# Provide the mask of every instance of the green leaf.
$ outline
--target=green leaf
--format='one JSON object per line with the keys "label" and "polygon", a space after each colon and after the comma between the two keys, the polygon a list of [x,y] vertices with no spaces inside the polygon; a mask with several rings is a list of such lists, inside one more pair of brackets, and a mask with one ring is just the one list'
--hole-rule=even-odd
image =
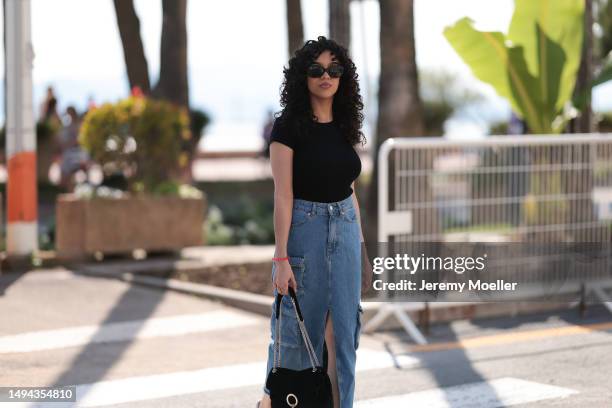
{"label": "green leaf", "polygon": [[559,104],[560,85],[562,81],[563,72],[566,65],[566,54],[560,45],[552,40],[543,30],[538,22],[536,24],[536,32],[539,39],[537,46],[538,56],[538,60],[542,62],[539,66],[539,72],[535,73],[537,77],[536,82],[537,91],[533,91],[537,97],[543,125],[550,126],[561,111]]}
{"label": "green leaf", "polygon": [[[531,74],[540,78],[540,94],[549,98],[555,95],[554,104],[555,112],[560,112],[566,102],[571,98],[575,86],[577,73],[580,66],[584,28],[584,0],[515,0],[515,9],[508,33],[508,39],[514,44],[521,45],[524,50],[524,56]],[[553,71],[559,69],[558,52],[540,52],[546,47],[546,42],[555,44],[562,49],[565,59],[559,81],[555,82],[549,74],[557,75]],[[546,102],[552,103],[553,99]]]}
{"label": "green leaf", "polygon": [[444,34],[448,40],[462,58],[471,68],[476,77],[494,87],[498,94],[508,100],[515,112],[525,119],[532,133],[555,133],[562,129],[565,118],[563,110],[572,97],[581,60],[584,23],[584,0],[516,0],[514,13],[507,37],[501,32],[481,32],[474,29],[472,20],[465,18],[460,20],[453,26],[446,28]]}
{"label": "green leaf", "polygon": [[466,17],[458,21],[455,25],[448,27],[444,30],[444,35],[456,51],[471,68],[474,75],[479,79],[491,85],[500,96],[508,100],[514,110],[526,120],[532,130],[537,133],[541,133],[545,131],[542,127],[537,100],[534,94],[537,89],[536,78],[529,73],[522,51],[520,47],[508,47],[503,32],[482,32],[473,28],[473,20]]}

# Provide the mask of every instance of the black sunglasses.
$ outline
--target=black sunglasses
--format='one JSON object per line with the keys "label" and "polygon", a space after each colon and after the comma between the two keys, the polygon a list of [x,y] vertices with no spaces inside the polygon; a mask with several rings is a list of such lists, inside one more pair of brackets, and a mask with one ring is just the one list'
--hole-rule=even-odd
{"label": "black sunglasses", "polygon": [[330,77],[334,78],[338,78],[342,76],[344,69],[342,65],[335,63],[330,64],[329,68],[325,68],[321,65],[317,63],[314,63],[308,67],[307,71],[307,75],[312,78],[321,78],[326,71]]}

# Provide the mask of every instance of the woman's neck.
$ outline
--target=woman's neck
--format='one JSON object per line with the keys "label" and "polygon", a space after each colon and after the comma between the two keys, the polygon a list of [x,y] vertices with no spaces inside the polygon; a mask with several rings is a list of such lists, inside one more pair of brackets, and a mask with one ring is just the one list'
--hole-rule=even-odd
{"label": "woman's neck", "polygon": [[317,118],[319,123],[332,122],[333,118],[332,112],[333,98],[319,98],[311,94],[310,96],[310,100],[313,113]]}

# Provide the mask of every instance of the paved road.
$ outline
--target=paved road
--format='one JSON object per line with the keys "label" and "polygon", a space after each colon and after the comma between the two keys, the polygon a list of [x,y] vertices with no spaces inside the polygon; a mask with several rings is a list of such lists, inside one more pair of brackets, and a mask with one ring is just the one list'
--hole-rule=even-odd
{"label": "paved road", "polygon": [[[269,323],[267,318],[193,296],[135,285],[116,280],[82,276],[60,268],[42,272],[0,276],[4,292],[0,299],[0,386],[53,386],[77,384],[78,404],[0,404],[11,408],[41,406],[163,407],[252,408],[260,393],[264,375]],[[355,407],[498,407],[608,407],[612,398],[612,317],[601,308],[591,307],[585,319],[578,319],[573,311],[557,315],[535,315],[526,317],[457,322],[433,327],[429,346],[415,346],[400,331],[363,335],[358,353],[358,369]]]}

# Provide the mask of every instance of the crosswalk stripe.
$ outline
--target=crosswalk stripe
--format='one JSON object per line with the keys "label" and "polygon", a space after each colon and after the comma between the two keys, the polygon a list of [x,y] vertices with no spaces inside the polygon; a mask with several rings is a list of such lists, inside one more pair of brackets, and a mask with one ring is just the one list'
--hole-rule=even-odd
{"label": "crosswalk stripe", "polygon": [[91,384],[78,385],[76,392],[80,407],[89,407],[155,399],[194,393],[205,392],[252,385],[263,381],[265,368],[265,363],[258,362],[203,369],[194,371],[189,371],[140,377],[134,377],[121,380],[104,381]]}
{"label": "crosswalk stripe", "polygon": [[157,337],[172,336],[235,328],[260,323],[261,320],[248,314],[223,310],[216,310],[209,312],[202,313],[119,322],[42,331],[30,332],[0,337],[0,353],[20,353],[54,349],[84,345],[92,343],[99,343]]}
{"label": "crosswalk stripe", "polygon": [[[76,391],[77,407],[92,407],[148,400],[255,385],[260,382],[266,364],[258,362],[190,371],[98,382],[93,384],[78,385]],[[558,398],[565,398],[578,392],[577,390],[509,377],[498,379],[427,390],[392,396],[356,401],[354,407],[360,408],[417,407],[440,408],[486,408],[503,407]],[[31,403],[11,403],[10,408],[19,408],[32,407]],[[54,408],[63,408],[62,403],[52,403]],[[0,402],[0,407],[9,406]],[[44,403],[36,406],[48,406]]]}
{"label": "crosswalk stripe", "polygon": [[[89,407],[107,405],[169,397],[180,395],[221,390],[263,384],[265,378],[266,362],[257,362],[224,366],[195,370],[104,381],[88,384],[77,385],[76,392],[79,407]],[[418,359],[408,356],[392,357],[389,353],[360,347],[357,351],[357,371],[363,371],[398,366],[404,368],[418,364]],[[18,408],[20,405],[11,405],[10,408]],[[60,404],[53,407],[60,408]]]}
{"label": "crosswalk stripe", "polygon": [[[77,399],[83,407],[115,404],[120,403],[153,399],[193,393],[216,391],[233,388],[263,384],[265,376],[266,362],[249,363],[215,367],[199,370],[149,376],[128,378],[123,380],[105,381],[92,384],[77,385]],[[395,360],[389,353],[365,348],[358,349],[356,372],[374,369],[387,368],[399,364],[403,368],[418,364],[418,359],[403,355]]]}
{"label": "crosswalk stripe", "polygon": [[357,358],[356,371],[361,371],[386,368],[395,366],[399,368],[409,368],[418,365],[420,361],[419,359],[408,355],[395,355],[395,356],[388,352],[369,349],[361,347],[357,350]]}
{"label": "crosswalk stripe", "polygon": [[508,377],[493,380],[466,384],[444,388],[433,389],[394,396],[383,397],[369,400],[358,401],[353,405],[357,408],[419,407],[438,408],[485,408],[504,407],[556,398],[563,398],[579,392],[573,389],[539,383],[515,378]]}

